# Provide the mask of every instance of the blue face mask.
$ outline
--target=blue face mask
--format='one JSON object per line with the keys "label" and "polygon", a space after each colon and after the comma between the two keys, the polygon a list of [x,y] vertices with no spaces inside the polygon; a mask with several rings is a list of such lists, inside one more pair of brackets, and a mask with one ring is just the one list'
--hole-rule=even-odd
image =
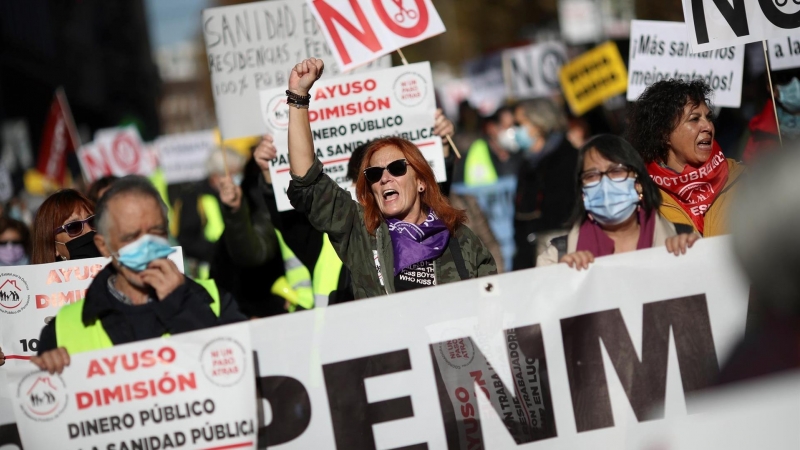
{"label": "blue face mask", "polygon": [[634,213],[640,200],[635,188],[636,179],[632,178],[619,182],[610,180],[607,176],[603,176],[597,184],[583,187],[585,209],[593,216],[596,221],[602,225],[616,225],[625,221]]}
{"label": "blue face mask", "polygon": [[515,139],[521,150],[527,150],[531,148],[535,143],[535,139],[532,137],[530,135],[527,128],[523,126],[514,126],[515,134]]}
{"label": "blue face mask", "polygon": [[166,239],[155,235],[145,234],[133,242],[126,245],[118,250],[116,257],[119,263],[137,272],[144,270],[152,260],[164,258],[174,252],[169,243]]}
{"label": "blue face mask", "polygon": [[788,111],[794,114],[800,113],[800,80],[795,76],[787,85],[778,85],[777,88],[780,94],[779,101],[782,106]]}

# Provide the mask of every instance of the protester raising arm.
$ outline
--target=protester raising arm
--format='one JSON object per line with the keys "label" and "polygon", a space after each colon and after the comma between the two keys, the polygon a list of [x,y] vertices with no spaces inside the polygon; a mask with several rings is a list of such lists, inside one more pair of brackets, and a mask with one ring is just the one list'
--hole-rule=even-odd
{"label": "protester raising arm", "polygon": [[305,98],[305,105],[292,106],[293,95],[289,95],[289,125],[288,136],[290,169],[293,174],[302,177],[306,175],[313,164],[315,159],[312,134],[310,124],[308,106],[308,94],[315,81],[319,79],[324,69],[324,65],[321,59],[310,58],[296,65],[291,72],[289,82],[289,90],[292,94]]}
{"label": "protester raising arm", "polygon": [[[349,192],[339,187],[324,171],[323,165],[315,156],[308,113],[305,109],[311,101],[307,94],[323,67],[321,61],[311,59],[297,65],[290,76],[288,100],[289,108],[289,157],[292,179],[287,193],[291,203],[297,211],[306,215],[315,228],[328,234],[334,249],[352,274],[354,295],[357,299],[441,284],[496,273],[496,266],[490,253],[473,232],[464,225],[466,218],[463,212],[453,208],[442,194],[429,164],[413,142],[395,137],[376,138],[366,149],[355,186],[358,202],[354,202]],[[446,124],[440,120],[441,129]]]}

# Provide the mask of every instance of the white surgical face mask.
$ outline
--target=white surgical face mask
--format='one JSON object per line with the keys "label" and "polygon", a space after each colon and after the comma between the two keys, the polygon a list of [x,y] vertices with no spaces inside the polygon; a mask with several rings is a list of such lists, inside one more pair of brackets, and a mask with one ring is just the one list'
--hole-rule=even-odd
{"label": "white surgical face mask", "polygon": [[510,127],[500,131],[498,135],[498,144],[506,150],[510,152],[514,153],[518,152],[521,148],[519,143],[516,137],[516,131],[515,127]]}

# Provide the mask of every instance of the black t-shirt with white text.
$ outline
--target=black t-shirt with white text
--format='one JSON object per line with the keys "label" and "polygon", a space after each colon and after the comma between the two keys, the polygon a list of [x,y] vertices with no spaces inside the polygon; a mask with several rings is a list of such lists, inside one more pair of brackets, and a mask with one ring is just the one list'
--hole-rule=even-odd
{"label": "black t-shirt with white text", "polygon": [[417,263],[401,271],[395,278],[395,287],[397,292],[401,292],[415,289],[423,287],[436,286],[436,280],[433,260],[418,262]]}

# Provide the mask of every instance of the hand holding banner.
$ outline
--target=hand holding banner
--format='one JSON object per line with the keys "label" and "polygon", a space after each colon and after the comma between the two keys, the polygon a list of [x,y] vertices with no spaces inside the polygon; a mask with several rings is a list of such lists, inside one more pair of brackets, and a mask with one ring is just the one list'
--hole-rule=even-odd
{"label": "hand holding banner", "polygon": [[76,449],[100,448],[105,449],[158,448],[256,448],[257,434],[254,373],[249,325],[244,323],[118,346],[108,349],[73,355],[69,365],[61,375],[39,371],[9,374],[9,392],[13,398],[17,423],[24,446],[31,449],[47,448]]}

